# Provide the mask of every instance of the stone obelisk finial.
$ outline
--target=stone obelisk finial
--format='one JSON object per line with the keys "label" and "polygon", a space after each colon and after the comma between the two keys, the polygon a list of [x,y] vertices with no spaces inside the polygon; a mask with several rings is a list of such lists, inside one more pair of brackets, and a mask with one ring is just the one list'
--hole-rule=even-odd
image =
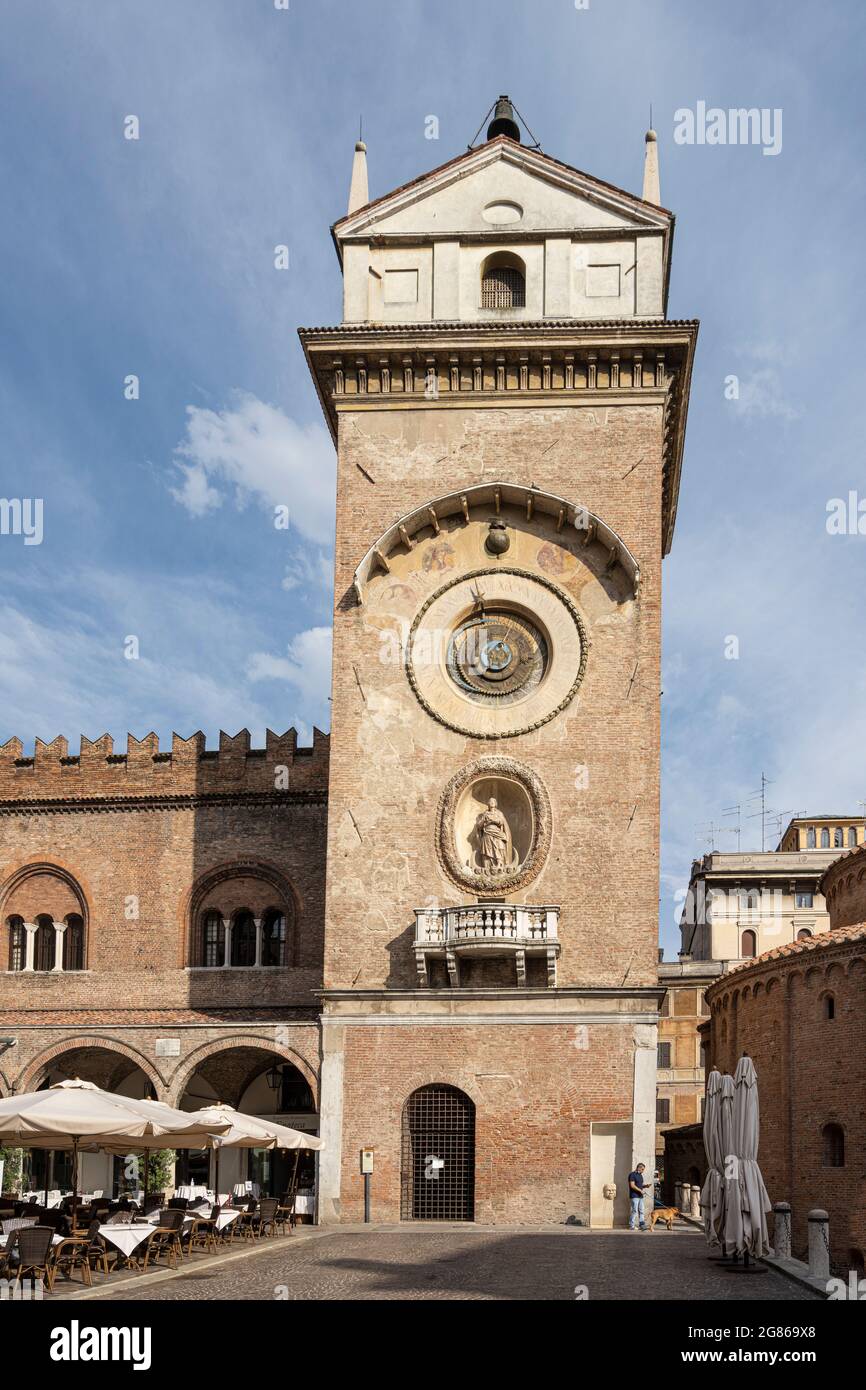
{"label": "stone obelisk finial", "polygon": [[658,149],[657,136],[655,130],[649,129],[645,137],[645,158],[642,199],[658,206],[661,206]]}
{"label": "stone obelisk finial", "polygon": [[368,179],[366,152],[366,145],[360,138],[355,146],[347,214],[350,215],[369,202]]}

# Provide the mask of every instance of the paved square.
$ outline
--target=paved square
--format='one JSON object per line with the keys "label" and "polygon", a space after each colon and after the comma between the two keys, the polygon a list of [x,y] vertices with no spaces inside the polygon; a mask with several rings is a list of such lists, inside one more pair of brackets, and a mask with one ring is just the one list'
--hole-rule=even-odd
{"label": "paved square", "polygon": [[154,1282],[134,1276],[111,1295],[118,1300],[440,1300],[574,1300],[576,1286],[585,1286],[589,1299],[811,1301],[815,1296],[773,1271],[753,1275],[728,1273],[710,1260],[702,1234],[682,1227],[671,1233],[592,1232],[570,1227],[518,1228],[375,1226],[298,1232],[295,1237],[272,1239],[250,1254],[232,1254]]}

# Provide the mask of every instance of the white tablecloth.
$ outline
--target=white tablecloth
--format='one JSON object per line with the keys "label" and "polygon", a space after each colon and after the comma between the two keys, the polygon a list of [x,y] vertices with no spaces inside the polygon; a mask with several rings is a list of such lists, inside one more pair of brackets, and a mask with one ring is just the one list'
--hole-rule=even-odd
{"label": "white tablecloth", "polygon": [[98,1226],[99,1233],[108,1243],[113,1245],[128,1258],[140,1244],[157,1229],[157,1226],[149,1223],[120,1223],[112,1224],[108,1223]]}
{"label": "white tablecloth", "polygon": [[295,1204],[295,1211],[296,1215],[313,1215],[315,1210],[315,1200],[313,1192],[299,1192],[296,1197]]}
{"label": "white tablecloth", "polygon": [[217,1231],[221,1231],[232,1222],[238,1219],[241,1213],[237,1210],[229,1210],[227,1211],[221,1211],[216,1220]]}

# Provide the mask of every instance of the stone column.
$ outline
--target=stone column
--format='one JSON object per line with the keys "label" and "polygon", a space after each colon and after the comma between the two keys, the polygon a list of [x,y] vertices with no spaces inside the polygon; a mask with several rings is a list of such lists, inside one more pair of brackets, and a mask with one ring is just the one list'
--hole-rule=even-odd
{"label": "stone column", "polygon": [[63,968],[63,952],[65,935],[67,928],[67,924],[61,922],[53,921],[53,925],[55,933],[55,960],[53,968],[54,972],[62,972]]}
{"label": "stone column", "polygon": [[222,922],[224,933],[224,966],[227,967],[231,965],[231,949],[232,927],[231,918],[223,917]]}
{"label": "stone column", "polygon": [[774,1216],[774,1250],[777,1258],[791,1259],[791,1205],[786,1202],[778,1202],[773,1206]]}
{"label": "stone column", "polygon": [[690,1214],[693,1218],[701,1220],[701,1208],[700,1204],[701,1194],[701,1190],[699,1185],[693,1185],[691,1188]]}
{"label": "stone column", "polygon": [[657,1025],[653,1024],[635,1024],[633,1035],[634,1052],[632,1128],[632,1169],[636,1168],[639,1162],[643,1162],[646,1170],[645,1175],[651,1178],[655,1168],[656,1071],[657,1059]]}
{"label": "stone column", "polygon": [[262,941],[263,935],[261,918],[255,918],[254,923],[256,935],[255,956],[254,967],[260,967],[262,963]]}
{"label": "stone column", "polygon": [[829,1231],[829,1215],[824,1209],[814,1209],[808,1213],[808,1262],[810,1276],[821,1281],[827,1281],[830,1276]]}
{"label": "stone column", "polygon": [[37,924],[33,923],[25,923],[24,926],[26,935],[25,950],[25,957],[24,972],[33,972],[35,967],[35,938],[37,930]]}
{"label": "stone column", "polygon": [[[323,1017],[321,1022],[322,1056],[319,1107],[319,1133],[326,1146],[318,1155],[318,1223],[324,1225],[337,1224],[340,1219],[342,1152],[344,1055],[345,1043],[345,1025]],[[375,1195],[375,1172],[372,1188]]]}

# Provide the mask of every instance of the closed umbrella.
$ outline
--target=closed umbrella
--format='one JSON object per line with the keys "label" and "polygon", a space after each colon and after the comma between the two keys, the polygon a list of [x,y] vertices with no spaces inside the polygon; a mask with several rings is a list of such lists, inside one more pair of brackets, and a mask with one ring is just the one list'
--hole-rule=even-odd
{"label": "closed umbrella", "polygon": [[250,1149],[322,1150],[325,1146],[320,1138],[271,1121],[245,1114],[221,1103],[205,1107],[191,1114],[190,1118],[196,1120],[201,1128],[211,1128],[214,1132],[207,1142],[200,1146],[215,1149],[215,1186],[217,1197],[219,1196],[219,1150],[224,1147],[236,1147]]}
{"label": "closed umbrella", "polygon": [[733,1081],[734,1093],[728,1166],[730,1174],[726,1181],[726,1204],[724,1224],[724,1244],[733,1252],[760,1257],[770,1250],[766,1217],[772,1208],[757,1159],[760,1131],[757,1075],[751,1058],[744,1055],[738,1062]]}
{"label": "closed umbrella", "polygon": [[707,1242],[711,1246],[719,1245],[724,1209],[724,1154],[721,1143],[720,1110],[722,1075],[714,1068],[708,1077],[703,1122],[703,1138],[708,1170],[701,1194],[701,1205]]}

